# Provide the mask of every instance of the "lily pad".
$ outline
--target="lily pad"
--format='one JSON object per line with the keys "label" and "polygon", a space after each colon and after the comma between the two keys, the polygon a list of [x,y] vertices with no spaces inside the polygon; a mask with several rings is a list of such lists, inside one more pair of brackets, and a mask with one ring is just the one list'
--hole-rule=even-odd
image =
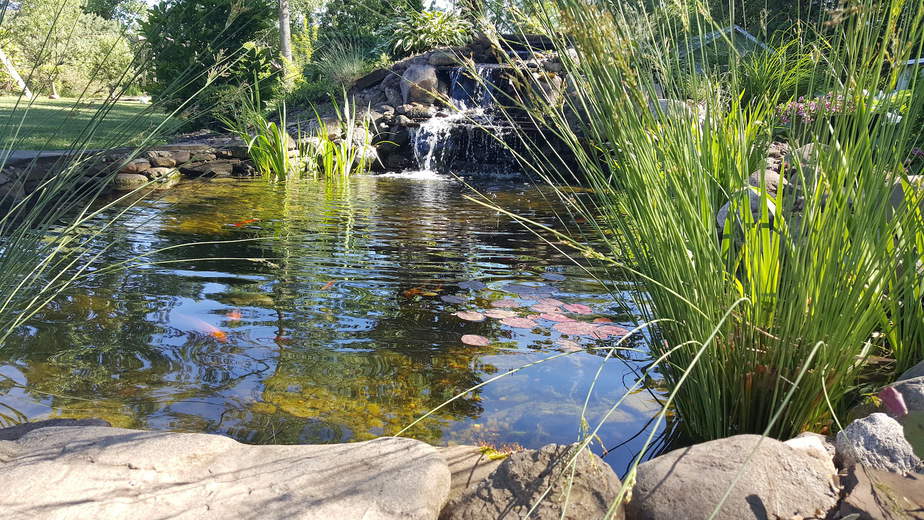
{"label": "lily pad", "polygon": [[585,305],[581,304],[566,304],[562,306],[566,311],[577,314],[590,314],[593,312],[591,308]]}
{"label": "lily pad", "polygon": [[613,325],[603,325],[597,327],[593,332],[594,336],[600,339],[605,339],[611,336],[620,336],[620,337],[628,335],[630,331],[622,327]]}
{"label": "lily pad", "polygon": [[530,309],[536,312],[541,313],[557,313],[562,311],[559,306],[548,304],[538,303],[538,304],[531,306]]}
{"label": "lily pad", "polygon": [[541,276],[545,279],[551,281],[563,281],[567,278],[563,275],[558,273],[548,272],[544,272]]}
{"label": "lily pad", "polygon": [[490,340],[484,336],[476,335],[463,335],[461,338],[462,343],[472,346],[487,346],[490,344]]}
{"label": "lily pad", "polygon": [[523,296],[529,296],[550,294],[555,291],[555,288],[547,285],[540,285],[536,286],[521,284],[508,284],[500,288],[504,291]]}
{"label": "lily pad", "polygon": [[501,320],[502,324],[515,328],[519,328],[530,329],[534,328],[538,325],[534,321],[526,318],[520,318],[515,317],[511,318],[506,318]]}
{"label": "lily pad", "polygon": [[572,322],[577,321],[570,317],[557,313],[542,313],[540,316],[541,319],[562,323],[567,322]]}
{"label": "lily pad", "polygon": [[476,322],[480,322],[485,320],[486,318],[484,314],[474,311],[460,311],[453,314],[461,319],[468,321]]}
{"label": "lily pad", "polygon": [[570,321],[572,322],[561,322],[553,326],[553,329],[563,334],[570,335],[584,335],[588,336],[593,335],[597,326],[584,322]]}
{"label": "lily pad", "polygon": [[556,344],[562,352],[574,352],[583,350],[583,348],[577,343],[573,341],[567,340],[559,340]]}
{"label": "lily pad", "polygon": [[485,311],[484,315],[491,318],[498,319],[512,318],[517,316],[517,313],[513,311],[498,309],[492,309]]}
{"label": "lily pad", "polygon": [[490,305],[495,308],[514,308],[522,306],[518,301],[511,299],[502,299],[500,300],[492,301]]}
{"label": "lily pad", "polygon": [[467,281],[461,282],[457,284],[460,288],[464,289],[473,290],[482,290],[488,287],[482,282],[476,280]]}
{"label": "lily pad", "polygon": [[538,303],[543,305],[562,306],[566,304],[560,300],[552,298],[542,298],[544,299],[540,299]]}
{"label": "lily pad", "polygon": [[454,295],[441,295],[441,300],[446,303],[455,304],[460,304],[464,303],[467,299]]}

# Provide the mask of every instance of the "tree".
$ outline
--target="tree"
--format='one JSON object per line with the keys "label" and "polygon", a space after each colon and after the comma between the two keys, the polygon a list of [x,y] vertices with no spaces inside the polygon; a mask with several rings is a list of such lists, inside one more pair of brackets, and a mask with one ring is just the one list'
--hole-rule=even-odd
{"label": "tree", "polygon": [[134,56],[119,24],[84,12],[77,1],[23,0],[15,13],[2,43],[32,88],[37,91],[49,91],[53,94],[77,95],[83,92],[94,94],[114,89],[133,62]]}
{"label": "tree", "polygon": [[386,42],[389,38],[391,25],[397,20],[402,18],[411,11],[422,11],[422,0],[339,0],[328,4],[320,20],[320,36],[322,40],[340,39],[346,37],[358,43],[371,47],[375,47]]}
{"label": "tree", "polygon": [[276,8],[272,0],[167,0],[151,8],[145,21],[141,22],[141,30],[152,56],[153,79],[149,87],[152,93],[168,97],[176,105],[191,98],[209,84],[209,91],[201,94],[200,99],[206,104],[215,104],[214,96],[221,92],[230,92],[230,87],[246,86],[259,82],[261,90],[268,92],[271,81],[274,52]]}
{"label": "tree", "polygon": [[280,43],[280,51],[282,56],[288,60],[292,60],[291,36],[290,25],[290,16],[288,0],[278,0],[279,23]]}

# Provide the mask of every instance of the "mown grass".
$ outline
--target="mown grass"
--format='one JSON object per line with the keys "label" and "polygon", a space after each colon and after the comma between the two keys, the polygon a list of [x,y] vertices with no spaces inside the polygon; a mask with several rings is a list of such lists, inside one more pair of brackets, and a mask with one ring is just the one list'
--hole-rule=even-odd
{"label": "mown grass", "polygon": [[136,102],[119,102],[106,107],[106,112],[100,118],[100,111],[104,106],[102,101],[83,101],[73,98],[62,98],[54,100],[40,97],[32,101],[28,111],[24,110],[29,102],[14,96],[0,96],[0,134],[8,136],[13,135],[19,126],[19,133],[13,149],[22,150],[60,150],[72,148],[75,140],[85,133],[87,126],[95,117],[98,121],[97,128],[87,137],[86,148],[94,149],[112,146],[114,142],[125,145],[124,139],[125,135],[141,135],[164,121],[165,115],[149,105]]}

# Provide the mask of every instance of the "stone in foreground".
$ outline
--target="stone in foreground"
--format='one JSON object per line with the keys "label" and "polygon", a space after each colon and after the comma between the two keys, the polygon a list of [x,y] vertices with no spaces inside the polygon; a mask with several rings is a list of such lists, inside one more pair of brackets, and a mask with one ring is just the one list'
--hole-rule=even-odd
{"label": "stone in foreground", "polygon": [[873,469],[901,474],[916,472],[922,470],[922,463],[905,437],[902,425],[894,419],[883,413],[875,413],[864,418],[854,421],[843,430],[837,434],[836,441],[837,454],[845,467],[860,465]]}
{"label": "stone in foreground", "polygon": [[0,441],[0,506],[5,518],[54,519],[66,518],[109,519],[293,519],[435,520],[450,490],[450,473],[445,461],[434,448],[418,441],[402,438],[383,438],[365,442],[331,445],[249,446],[219,435],[155,432],[99,427],[54,427],[35,430],[14,441]]}
{"label": "stone in foreground", "polygon": [[626,516],[635,520],[674,520],[679,518],[700,519],[709,518],[727,490],[745,468],[715,518],[719,520],[823,518],[837,505],[839,494],[834,482],[831,462],[787,445],[777,440],[756,435],[738,435],[672,451],[638,466],[636,483]]}
{"label": "stone in foreground", "polygon": [[849,469],[845,481],[845,496],[839,507],[837,518],[847,518],[851,515],[858,515],[854,520],[924,520],[924,475],[902,475],[870,469],[862,466],[855,466]]}
{"label": "stone in foreground", "polygon": [[[441,516],[441,520],[517,520],[526,517],[531,508],[536,507],[528,517],[532,520],[584,520],[604,518],[607,511],[617,497],[621,484],[614,472],[602,459],[584,449],[577,458],[573,479],[569,462],[573,456],[572,447],[552,444],[539,449],[511,454],[497,468],[473,490],[467,490],[449,503]],[[615,520],[625,518],[620,505],[616,514],[611,517]],[[549,493],[540,501],[541,496],[551,487]],[[570,490],[567,494],[567,508],[565,502],[570,479]]]}

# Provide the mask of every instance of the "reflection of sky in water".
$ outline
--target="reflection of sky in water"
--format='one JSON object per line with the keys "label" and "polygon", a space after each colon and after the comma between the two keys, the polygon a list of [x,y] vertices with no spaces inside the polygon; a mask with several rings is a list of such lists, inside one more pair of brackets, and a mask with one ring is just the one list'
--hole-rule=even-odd
{"label": "reflection of sky in water", "polygon": [[[628,327],[632,317],[584,271],[511,219],[462,198],[463,188],[454,182],[401,178],[359,178],[342,187],[320,183],[270,187],[260,182],[188,183],[130,210],[105,239],[114,246],[102,254],[109,263],[142,255],[158,264],[102,275],[77,287],[41,314],[0,352],[0,373],[9,378],[0,387],[5,422],[48,416],[98,416],[125,427],[220,432],[246,442],[336,442],[392,434],[454,395],[503,372],[559,353],[561,334],[550,329],[554,323],[538,319],[535,329],[514,329],[495,320],[467,323],[452,314],[460,310],[484,311],[499,299],[516,299],[518,316],[538,314],[527,307],[547,296],[592,307],[592,315],[573,317],[585,321],[602,316]],[[453,402],[411,430],[408,434],[434,443],[487,441],[537,447],[550,442],[573,442],[579,435],[581,407],[604,355],[585,350],[517,372]],[[607,361],[588,405],[587,420],[593,427],[633,382],[644,355],[633,353]],[[561,229],[554,213],[563,209],[541,192],[518,185],[486,190],[487,198],[506,209]],[[657,409],[651,397],[641,391],[629,397],[600,430],[600,442],[611,448],[639,432]],[[607,457],[619,471],[642,443],[641,436]],[[483,335],[493,341],[490,347],[469,347],[459,341],[463,334]],[[614,342],[567,336],[587,349]],[[487,283],[483,290],[460,289],[457,284],[471,279]],[[457,294],[465,303],[445,303],[440,297]],[[193,242],[199,243],[165,251],[158,249]],[[611,287],[618,294],[629,287],[618,283]]]}

